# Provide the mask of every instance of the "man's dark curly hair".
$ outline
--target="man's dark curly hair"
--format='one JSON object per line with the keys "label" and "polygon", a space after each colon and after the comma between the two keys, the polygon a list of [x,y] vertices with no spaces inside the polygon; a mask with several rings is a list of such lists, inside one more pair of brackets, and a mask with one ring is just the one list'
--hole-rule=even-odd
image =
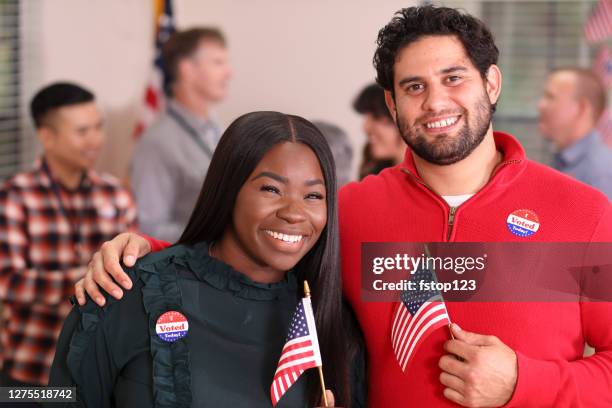
{"label": "man's dark curly hair", "polygon": [[490,66],[497,63],[499,52],[495,44],[493,35],[483,22],[472,16],[451,8],[428,5],[416,7],[404,8],[397,12],[391,21],[378,32],[377,47],[373,60],[377,74],[377,82],[385,89],[393,93],[394,65],[398,54],[403,48],[424,36],[435,35],[454,35],[461,41],[471,61],[484,79]]}

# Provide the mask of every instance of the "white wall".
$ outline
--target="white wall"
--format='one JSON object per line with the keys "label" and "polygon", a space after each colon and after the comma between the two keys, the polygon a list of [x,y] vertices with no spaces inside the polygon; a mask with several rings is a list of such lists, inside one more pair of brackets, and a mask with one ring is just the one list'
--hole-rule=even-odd
{"label": "white wall", "polygon": [[122,177],[126,174],[132,148],[131,131],[134,125],[153,51],[151,47],[153,32],[151,2],[140,0],[36,0],[22,2],[23,67],[23,105],[27,112],[27,105],[33,93],[42,86],[56,80],[68,80],[80,83],[93,91],[105,112],[108,135],[108,141],[100,161],[100,168]]}
{"label": "white wall", "polygon": [[[214,25],[220,27],[228,38],[234,74],[228,99],[216,109],[217,116],[224,126],[241,114],[253,110],[271,109],[334,122],[346,130],[355,144],[357,163],[364,138],[360,129],[359,117],[352,111],[351,104],[357,92],[375,76],[372,60],[377,32],[399,8],[414,5],[416,1],[378,0],[337,0],[332,2],[320,0],[232,0],[175,0],[174,7],[178,28],[185,28],[195,25]],[[132,147],[131,133],[135,122],[152,56],[152,6],[149,0],[36,0],[24,5],[24,103],[36,89],[48,82],[61,79],[77,81],[94,90],[107,115],[109,139],[99,167],[121,177],[127,173]]]}

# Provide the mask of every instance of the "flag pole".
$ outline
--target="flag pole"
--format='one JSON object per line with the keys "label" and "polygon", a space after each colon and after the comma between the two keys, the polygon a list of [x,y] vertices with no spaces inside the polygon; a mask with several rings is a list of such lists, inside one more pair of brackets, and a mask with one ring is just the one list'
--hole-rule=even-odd
{"label": "flag pole", "polygon": [[[326,392],[324,377],[322,369],[322,365],[318,367],[319,377],[321,385],[324,405],[324,407],[328,407],[328,402]],[[310,294],[310,289],[307,281],[305,279],[304,282],[304,293],[306,297],[310,298],[311,292]]]}

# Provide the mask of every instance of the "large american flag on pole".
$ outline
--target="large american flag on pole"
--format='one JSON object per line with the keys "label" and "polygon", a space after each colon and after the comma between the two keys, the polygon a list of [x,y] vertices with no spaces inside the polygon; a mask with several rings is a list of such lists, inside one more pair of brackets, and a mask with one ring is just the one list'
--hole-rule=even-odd
{"label": "large american flag on pole", "polygon": [[584,28],[584,35],[587,41],[591,43],[594,43],[602,41],[612,36],[612,0],[600,0],[594,8],[592,12],[588,18]]}
{"label": "large american flag on pole", "polygon": [[272,405],[275,406],[281,398],[298,379],[301,374],[307,369],[322,366],[322,361],[320,353],[313,312],[310,297],[305,297],[300,302],[297,307],[292,320],[286,342],[283,349],[271,387],[271,395]]}
{"label": "large american flag on pole", "polygon": [[139,119],[134,130],[134,138],[139,138],[142,133],[154,120],[156,116],[165,106],[165,96],[164,92],[165,78],[161,51],[164,44],[169,37],[175,30],[173,17],[172,0],[153,0],[154,10],[155,32],[155,54],[154,61],[147,84]]}
{"label": "large american flag on pole", "polygon": [[599,77],[606,89],[610,88],[612,84],[612,55],[607,45],[601,46],[593,63],[592,69],[595,74]]}
{"label": "large american flag on pole", "polygon": [[415,283],[415,290],[406,290],[401,293],[400,300],[394,316],[391,335],[392,344],[395,355],[403,372],[405,372],[410,359],[415,353],[417,348],[430,333],[440,327],[449,325],[450,321],[442,295],[438,290],[421,290],[421,283],[437,282],[434,271],[428,268],[419,268],[412,276],[410,280]]}
{"label": "large american flag on pole", "polygon": [[[609,49],[608,45],[602,45],[593,64],[592,70],[599,76],[607,91],[612,85],[612,54]],[[609,110],[606,109],[601,116],[601,117],[596,125],[596,127],[602,139],[608,146],[612,147],[612,118]]]}
{"label": "large american flag on pole", "polygon": [[612,116],[607,108],[603,113],[600,119],[597,124],[596,128],[605,144],[612,148]]}

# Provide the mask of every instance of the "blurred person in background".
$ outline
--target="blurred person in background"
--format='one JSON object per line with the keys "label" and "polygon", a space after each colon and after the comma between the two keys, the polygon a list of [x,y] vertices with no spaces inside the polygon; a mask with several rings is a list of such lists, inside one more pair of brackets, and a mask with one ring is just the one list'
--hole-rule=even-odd
{"label": "blurred person in background", "polygon": [[367,137],[367,143],[364,147],[362,162],[360,166],[360,179],[370,174],[377,174],[385,168],[399,164],[403,161],[407,145],[402,139],[397,127],[394,122],[386,105],[383,88],[375,82],[366,86],[358,95],[353,104],[355,111],[362,115],[363,119],[362,127]]}
{"label": "blurred person in background", "polygon": [[74,283],[83,276],[86,264],[101,244],[118,233],[135,229],[136,209],[130,194],[122,188],[117,180],[105,175],[99,175],[92,170],[104,142],[103,118],[90,91],[72,83],[55,83],[44,88],[35,95],[31,103],[31,113],[38,136],[43,148],[43,154],[33,170],[17,174],[5,181],[0,190],[0,298],[3,303],[3,325],[1,335],[3,365],[0,380],[1,386],[20,386],[43,385],[47,383],[56,343],[63,322],[71,308],[68,298],[72,295]]}
{"label": "blurred person in background", "polygon": [[137,202],[142,232],[174,242],[178,239],[186,224],[196,201],[214,150],[221,136],[221,129],[211,117],[211,108],[225,98],[231,74],[225,38],[219,29],[202,27],[174,33],[165,44],[162,51],[162,58],[165,70],[169,78],[167,92],[171,97],[166,111],[145,131],[135,149],[132,166],[131,182]]}
{"label": "blurred person in background", "polygon": [[538,103],[539,115],[539,129],[542,135],[553,143],[558,150],[553,165],[556,169],[598,189],[612,199],[612,152],[603,142],[596,128],[597,123],[606,109],[607,101],[606,89],[596,74],[588,69],[573,67],[555,69],[548,77],[543,95]]}
{"label": "blurred person in background", "polygon": [[371,145],[367,142],[362,149],[362,159],[359,168],[358,172],[359,180],[363,180],[366,176],[371,175],[376,175],[385,168],[394,166],[395,163],[391,160],[378,160],[374,159],[371,150]]}
{"label": "blurred person in background", "polygon": [[313,121],[312,123],[320,130],[329,145],[332,152],[335,164],[338,185],[338,189],[352,180],[351,174],[352,170],[353,150],[352,144],[345,131],[339,127],[326,121]]}

